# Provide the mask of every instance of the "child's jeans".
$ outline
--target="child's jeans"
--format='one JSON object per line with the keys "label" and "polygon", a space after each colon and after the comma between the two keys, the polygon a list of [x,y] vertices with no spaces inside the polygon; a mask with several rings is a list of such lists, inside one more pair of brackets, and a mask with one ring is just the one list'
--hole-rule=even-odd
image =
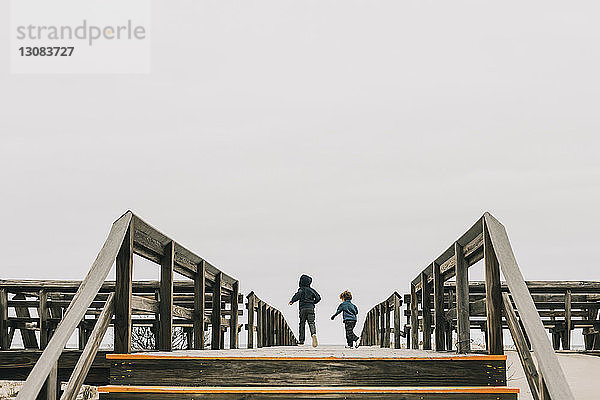
{"label": "child's jeans", "polygon": [[355,335],[353,330],[357,322],[358,321],[350,320],[345,320],[344,322],[345,326],[346,338],[348,346],[352,347],[353,346],[353,342],[359,339],[359,337]]}
{"label": "child's jeans", "polygon": [[307,321],[311,335],[316,334],[315,317],[315,313],[314,309],[300,309],[299,312],[300,323],[299,324],[299,341],[302,345],[305,340],[305,324]]}

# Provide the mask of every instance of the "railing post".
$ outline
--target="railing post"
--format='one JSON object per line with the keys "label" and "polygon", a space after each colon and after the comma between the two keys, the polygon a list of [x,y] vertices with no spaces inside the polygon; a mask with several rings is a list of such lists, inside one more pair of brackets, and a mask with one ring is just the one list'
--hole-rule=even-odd
{"label": "railing post", "polygon": [[172,340],[173,314],[173,280],[174,248],[174,242],[170,241],[165,248],[163,256],[161,260],[160,298],[159,308],[160,314],[160,344],[159,349],[163,351],[173,351]]}
{"label": "railing post", "polygon": [[502,321],[502,300],[499,263],[496,257],[484,218],[482,220],[483,225],[484,249],[485,279],[487,322],[488,354],[503,354]]}
{"label": "railing post", "polygon": [[230,327],[230,349],[237,349],[239,340],[238,331],[238,305],[239,285],[239,281],[235,281],[232,286],[233,287],[231,295],[231,304]]}
{"label": "railing post", "polygon": [[400,333],[401,329],[401,304],[400,300],[398,296],[394,295],[394,348],[398,349],[401,348],[401,337]]}
{"label": "railing post", "polygon": [[206,279],[205,281],[206,273],[206,264],[203,259],[198,265],[194,281],[194,319],[193,323],[194,349],[204,349],[205,345],[204,321],[205,315]]}
{"label": "railing post", "polygon": [[381,345],[381,340],[380,323],[381,319],[380,314],[380,305],[376,305],[378,306],[375,306],[375,322],[374,320],[375,326],[375,341],[374,345],[378,346]]}
{"label": "railing post", "polygon": [[444,289],[443,280],[440,269],[440,265],[433,261],[432,268],[433,275],[434,303],[434,324],[435,328],[434,332],[435,336],[435,351],[441,351],[445,350],[445,328],[444,305]]}
{"label": "railing post", "polygon": [[[159,309],[156,310],[158,311],[154,313],[154,321],[152,326],[153,332],[154,330],[155,340],[154,345],[156,350],[160,350],[160,313]],[[158,303],[156,304],[160,304],[160,289],[155,289],[154,292],[154,300]]]}
{"label": "railing post", "polygon": [[570,350],[571,337],[572,323],[572,294],[571,290],[567,290],[565,294],[565,330],[563,333],[563,350]]}
{"label": "railing post", "polygon": [[410,310],[411,334],[412,349],[419,349],[418,331],[419,333],[418,326],[419,326],[418,319],[418,299],[415,285],[411,284]]}
{"label": "railing post", "polygon": [[221,296],[222,276],[222,272],[218,272],[215,276],[213,287],[212,309],[211,318],[212,331],[211,344],[211,349],[219,349],[221,344],[221,338],[222,334],[221,325]]}
{"label": "railing post", "polygon": [[[445,322],[446,344],[446,350],[451,351],[453,348],[453,326],[452,319]],[[454,308],[453,299],[454,301],[454,293],[450,288],[447,295],[447,310]]]}
{"label": "railing post", "polygon": [[469,289],[468,266],[465,260],[462,246],[457,242],[455,242],[454,249],[455,249],[456,269],[456,298],[457,320],[457,351],[460,353],[470,353],[470,321],[469,298]]}
{"label": "railing post", "polygon": [[47,301],[48,295],[45,290],[40,290],[38,294],[39,303],[38,310],[39,323],[40,333],[40,349],[43,350],[47,345],[49,339],[48,332],[48,312]]}
{"label": "railing post", "polygon": [[391,313],[389,301],[388,303],[387,299],[384,304],[385,316],[385,326],[384,347],[389,348],[391,344],[391,324],[390,317],[391,319],[390,311]]}
{"label": "railing post", "polygon": [[127,354],[131,353],[131,338],[132,324],[131,319],[132,311],[131,307],[132,297],[133,250],[134,228],[134,222],[132,218],[116,258],[115,306],[114,341],[114,349],[115,353],[123,353]]}
{"label": "railing post", "polygon": [[247,296],[248,318],[248,334],[247,347],[250,349],[254,348],[254,323],[255,301],[255,297],[253,291]]}
{"label": "railing post", "polygon": [[8,326],[8,296],[7,292],[5,288],[0,288],[0,349],[4,350],[8,350],[10,348]]}
{"label": "railing post", "polygon": [[264,332],[264,323],[263,308],[262,301],[258,300],[257,303],[257,325],[256,323],[257,329],[257,347],[261,349],[264,345],[263,338]]}
{"label": "railing post", "polygon": [[431,287],[428,281],[428,277],[423,271],[421,274],[421,281],[422,285],[421,289],[422,299],[422,312],[423,316],[422,320],[423,324],[423,350],[432,350],[431,341],[431,310],[430,299]]}

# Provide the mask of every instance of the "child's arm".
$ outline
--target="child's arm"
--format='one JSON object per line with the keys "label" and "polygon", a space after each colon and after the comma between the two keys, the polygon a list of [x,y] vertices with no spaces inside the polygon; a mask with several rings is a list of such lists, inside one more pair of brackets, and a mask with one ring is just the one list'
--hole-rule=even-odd
{"label": "child's arm", "polygon": [[343,310],[342,308],[342,304],[340,304],[337,309],[336,313],[331,317],[331,320],[334,320],[336,316],[340,314]]}
{"label": "child's arm", "polygon": [[295,302],[299,300],[301,292],[300,289],[293,295],[293,296],[289,303],[289,305],[291,305]]}
{"label": "child's arm", "polygon": [[314,297],[314,304],[317,304],[321,299],[321,297],[317,291],[313,289]]}

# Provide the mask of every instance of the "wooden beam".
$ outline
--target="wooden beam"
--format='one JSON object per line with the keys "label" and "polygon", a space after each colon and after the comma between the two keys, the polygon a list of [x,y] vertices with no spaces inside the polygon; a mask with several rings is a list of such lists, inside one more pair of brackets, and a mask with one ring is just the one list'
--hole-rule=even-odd
{"label": "wooden beam", "polygon": [[485,267],[486,298],[487,329],[486,332],[488,346],[487,348],[488,354],[503,354],[502,319],[502,297],[500,279],[500,269],[484,218],[482,219],[484,234],[484,263]]}
{"label": "wooden beam", "polygon": [[418,299],[415,286],[414,284],[411,284],[410,311],[411,310],[410,316],[411,326],[411,335],[412,349],[419,349],[418,331],[419,333],[418,326]]}
{"label": "wooden beam", "polygon": [[248,324],[247,333],[248,331],[247,347],[250,349],[254,348],[254,324],[255,302],[255,296],[253,291],[247,296],[248,316]]}
{"label": "wooden beam", "polygon": [[36,397],[54,366],[72,333],[84,316],[86,311],[100,289],[110,270],[128,230],[132,216],[132,212],[127,212],[113,224],[108,237],[85,279],[80,286],[71,304],[58,327],[38,361],[31,371],[25,383],[17,395],[17,400],[30,400]]}
{"label": "wooden beam", "polygon": [[239,281],[235,281],[232,286],[231,304],[230,327],[230,349],[237,349],[239,340],[238,331],[238,303],[239,285]]}
{"label": "wooden beam", "polygon": [[221,325],[221,293],[222,295],[221,281],[222,273],[219,272],[215,277],[215,281],[213,287],[213,305],[211,317],[212,332],[211,343],[211,349],[221,349],[221,338],[222,334]]}
{"label": "wooden beam", "polygon": [[4,288],[0,288],[0,349],[5,350],[9,350],[10,348],[9,334],[8,325],[8,299],[7,290]]}
{"label": "wooden beam", "polygon": [[[256,301],[257,315],[256,331],[257,333],[257,348],[262,348],[264,344],[263,343],[263,333],[264,322],[263,309],[263,305],[261,300],[258,299],[254,301]],[[254,298],[254,293],[253,296]]]}
{"label": "wooden beam", "polygon": [[456,274],[456,296],[457,318],[457,351],[460,353],[470,353],[470,343],[469,289],[468,272],[468,266],[464,259],[462,246],[457,242],[455,242]]}
{"label": "wooden beam", "polygon": [[575,400],[557,357],[551,345],[534,303],[518,265],[504,226],[489,213],[485,213],[484,217],[493,249],[514,301],[527,335],[531,343],[537,362],[540,371],[543,376],[552,399]]}
{"label": "wooden beam", "polygon": [[399,349],[401,348],[401,337],[400,333],[401,329],[401,300],[397,294],[394,298],[394,348]]}
{"label": "wooden beam", "polygon": [[431,291],[431,286],[428,281],[428,277],[423,271],[421,274],[421,279],[422,285],[421,289],[422,301],[422,320],[423,324],[422,328],[423,336],[423,350],[432,350],[431,339],[431,307],[430,303]]}
{"label": "wooden beam", "polygon": [[40,349],[44,349],[47,345],[49,338],[48,320],[49,316],[49,312],[47,303],[48,295],[47,290],[41,290],[39,293],[39,300],[38,315],[39,319],[40,339]]}
{"label": "wooden beam", "polygon": [[75,400],[97,354],[99,347],[111,321],[114,311],[114,295],[110,294],[93,330],[81,355],[71,375],[66,388],[60,400]]}
{"label": "wooden beam", "polygon": [[161,260],[161,273],[160,296],[159,314],[160,324],[160,341],[159,350],[164,351],[173,351],[172,340],[173,316],[173,275],[174,253],[174,242],[170,241],[165,248],[164,254]]}
{"label": "wooden beam", "polygon": [[445,351],[445,323],[446,325],[444,314],[444,292],[443,279],[440,271],[440,267],[435,261],[432,265],[433,276],[434,304],[435,348],[436,351]]}
{"label": "wooden beam", "polygon": [[131,332],[132,328],[131,319],[132,312],[131,308],[132,296],[133,256],[133,239],[134,223],[132,220],[129,225],[116,259],[115,305],[114,348],[116,353],[131,353]]}
{"label": "wooden beam", "polygon": [[565,294],[565,330],[563,333],[563,350],[570,350],[571,337],[572,323],[572,294],[571,290],[567,290]]}
{"label": "wooden beam", "polygon": [[197,273],[194,280],[194,349],[204,349],[204,343],[205,339],[204,326],[205,301],[206,293],[206,269],[205,262],[203,259],[199,264]]}

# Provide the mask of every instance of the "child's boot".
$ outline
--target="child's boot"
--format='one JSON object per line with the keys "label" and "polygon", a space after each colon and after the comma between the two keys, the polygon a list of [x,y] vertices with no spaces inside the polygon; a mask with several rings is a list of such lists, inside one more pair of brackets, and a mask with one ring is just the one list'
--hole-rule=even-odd
{"label": "child's boot", "polygon": [[317,337],[316,334],[312,334],[312,345],[313,347],[317,347],[318,345]]}

